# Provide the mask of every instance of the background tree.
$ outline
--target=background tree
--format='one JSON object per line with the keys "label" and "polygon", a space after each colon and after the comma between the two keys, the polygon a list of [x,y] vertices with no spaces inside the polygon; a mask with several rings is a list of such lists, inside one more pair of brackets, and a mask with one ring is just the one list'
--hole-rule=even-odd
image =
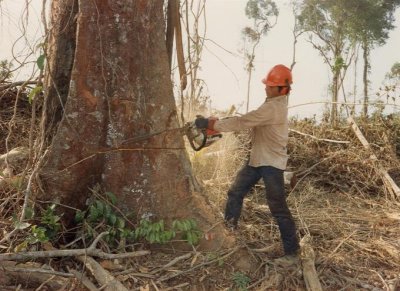
{"label": "background tree", "polygon": [[201,69],[201,62],[203,51],[205,45],[206,27],[202,27],[202,23],[205,23],[206,17],[205,11],[206,5],[206,1],[191,0],[193,1],[184,1],[182,8],[183,21],[185,25],[186,41],[186,63],[188,79],[188,84],[186,92],[181,92],[181,113],[188,120],[194,119],[197,114],[209,115],[207,104],[209,101],[209,96],[204,93],[204,88],[207,87],[203,79],[199,78],[199,72]]}
{"label": "background tree", "polygon": [[255,52],[256,48],[259,44],[262,36],[265,36],[268,32],[276,23],[279,12],[275,2],[271,0],[249,0],[246,5],[245,13],[248,18],[253,20],[253,26],[251,27],[248,26],[243,29],[242,33],[246,41],[251,45],[249,50],[245,50],[246,62],[246,70],[248,74],[247,93],[247,97],[246,112],[248,112],[249,107],[250,89],[250,85],[252,74],[254,67]]}
{"label": "background tree", "polygon": [[0,63],[0,84],[11,78],[12,78],[11,65],[8,61],[9,60],[1,60]]}
{"label": "background tree", "polygon": [[370,0],[364,1],[356,1],[353,6],[352,5],[348,11],[350,15],[349,19],[349,23],[352,35],[355,40],[360,43],[363,51],[363,97],[364,101],[363,108],[363,114],[366,118],[368,114],[369,90],[369,80],[368,76],[371,68],[370,65],[370,51],[376,46],[380,46],[384,45],[389,37],[389,33],[394,27],[394,13],[396,9],[400,4],[399,0],[374,1]]}
{"label": "background tree", "polygon": [[400,96],[400,62],[396,62],[391,68],[391,70],[386,74],[383,86],[378,89],[380,89],[377,95],[381,97],[385,97],[387,102],[390,100],[391,101],[395,103],[398,99]]}
{"label": "background tree", "polygon": [[[38,170],[44,191],[39,194],[42,199],[57,200],[62,204],[79,209],[83,208],[91,188],[98,185],[103,189],[117,195],[119,208],[125,213],[133,213],[139,219],[144,216],[168,220],[185,217],[196,217],[205,228],[215,221],[203,196],[198,193],[200,189],[192,173],[190,163],[183,142],[182,131],[179,126],[172,88],[168,56],[166,46],[164,18],[158,16],[163,12],[164,1],[133,1],[128,3],[96,1],[55,0],[52,7],[52,23],[48,46],[48,64],[47,78],[56,81],[45,85],[45,103],[60,102],[55,106],[47,106],[48,113],[43,115],[42,145],[46,139],[52,142],[38,164]],[[55,116],[60,107],[62,113],[59,123],[53,123],[55,130],[48,130],[48,115]],[[64,220],[70,223],[73,213],[67,207],[64,213]],[[58,29],[63,23],[67,26],[66,33],[60,35]],[[224,230],[216,230],[221,235],[211,243],[218,243],[223,237]],[[57,48],[64,52],[63,59],[57,52]],[[73,60],[66,65],[65,58]],[[55,73],[63,71],[61,78]]]}
{"label": "background tree", "polygon": [[298,16],[300,27],[309,33],[309,40],[313,47],[318,50],[324,60],[329,66],[333,75],[331,85],[332,101],[330,118],[332,123],[336,124],[338,117],[337,103],[340,89],[347,69],[352,59],[353,54],[351,49],[353,45],[349,36],[349,26],[350,16],[348,11],[354,4],[355,0],[342,0],[338,1],[334,0],[321,1],[315,0],[304,0],[300,7],[300,12]]}

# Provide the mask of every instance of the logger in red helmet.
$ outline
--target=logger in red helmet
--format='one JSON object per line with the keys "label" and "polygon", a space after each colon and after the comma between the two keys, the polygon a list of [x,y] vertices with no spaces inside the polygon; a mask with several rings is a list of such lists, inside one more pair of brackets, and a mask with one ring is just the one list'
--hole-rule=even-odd
{"label": "logger in red helmet", "polygon": [[292,78],[292,74],[290,69],[283,65],[280,64],[273,67],[262,81],[266,86],[273,87],[278,87],[279,90],[281,94],[285,95],[289,94],[291,89],[290,85],[293,83]]}
{"label": "logger in red helmet", "polygon": [[283,172],[286,168],[288,157],[287,153],[288,131],[288,95],[291,89],[292,79],[292,74],[290,69],[281,64],[273,67],[262,81],[265,85],[265,90],[267,97],[264,103],[258,108],[241,116],[218,120],[213,120],[201,117],[195,120],[196,127],[212,129],[222,132],[252,129],[251,141],[252,146],[249,160],[239,171],[234,182],[228,192],[228,197],[225,209],[225,224],[233,229],[237,228],[245,196],[256,183],[262,178],[266,187],[266,199],[272,215],[278,224],[285,255],[276,262],[289,265],[298,262],[299,243],[296,233],[296,226],[286,201]]}

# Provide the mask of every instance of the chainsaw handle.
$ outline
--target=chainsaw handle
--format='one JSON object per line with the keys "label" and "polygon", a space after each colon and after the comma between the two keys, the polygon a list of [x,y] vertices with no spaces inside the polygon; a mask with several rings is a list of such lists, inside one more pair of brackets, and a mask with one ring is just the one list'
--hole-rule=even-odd
{"label": "chainsaw handle", "polygon": [[203,140],[200,146],[198,147],[196,147],[192,139],[189,139],[189,142],[191,146],[194,151],[199,151],[206,145],[207,139],[206,131],[205,129],[201,131],[203,131]]}

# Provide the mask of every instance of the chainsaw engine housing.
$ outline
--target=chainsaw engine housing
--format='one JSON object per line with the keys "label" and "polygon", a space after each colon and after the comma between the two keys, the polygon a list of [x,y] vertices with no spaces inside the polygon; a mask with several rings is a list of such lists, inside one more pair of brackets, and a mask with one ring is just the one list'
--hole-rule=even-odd
{"label": "chainsaw engine housing", "polygon": [[193,122],[192,123],[188,123],[186,126],[186,135],[190,143],[193,150],[198,151],[205,147],[207,147],[222,138],[222,134],[220,132],[208,129],[201,129],[197,128]]}

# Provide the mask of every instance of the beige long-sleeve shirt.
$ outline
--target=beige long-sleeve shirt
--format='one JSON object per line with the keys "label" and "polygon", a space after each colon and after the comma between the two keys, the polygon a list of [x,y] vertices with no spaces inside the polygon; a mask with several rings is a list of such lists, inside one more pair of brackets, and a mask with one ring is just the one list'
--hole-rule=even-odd
{"label": "beige long-sleeve shirt", "polygon": [[249,165],[254,167],[265,166],[272,166],[285,171],[288,158],[287,152],[288,132],[288,99],[286,95],[269,98],[257,109],[239,117],[234,117],[215,121],[214,129],[221,132],[236,131],[240,131],[252,128],[252,137],[251,135],[252,146],[250,156]]}

